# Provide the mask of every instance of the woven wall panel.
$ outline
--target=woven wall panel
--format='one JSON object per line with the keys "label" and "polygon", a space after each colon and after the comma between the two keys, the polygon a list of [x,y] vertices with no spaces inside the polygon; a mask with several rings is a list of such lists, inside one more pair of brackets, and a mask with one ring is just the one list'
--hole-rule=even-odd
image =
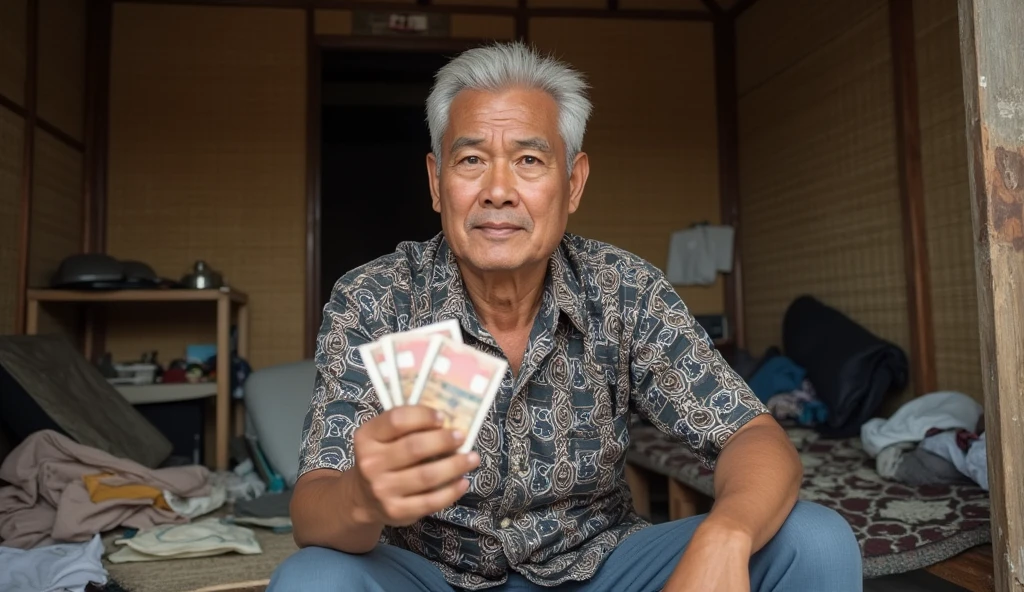
{"label": "woven wall panel", "polygon": [[508,40],[515,38],[515,21],[514,17],[464,14],[452,14],[451,19],[451,37],[460,38]]}
{"label": "woven wall panel", "polygon": [[[541,50],[552,51],[584,72],[592,86],[591,95],[595,108],[583,147],[590,157],[591,172],[579,210],[569,219],[569,231],[624,247],[664,269],[671,232],[702,220],[717,222],[719,215],[714,67],[711,24],[698,22],[535,18],[530,21],[530,38]],[[713,287],[688,287],[678,289],[694,312],[721,312],[724,306],[721,282]],[[663,76],[663,64],[672,64],[672,76]]]}
{"label": "woven wall panel", "polygon": [[737,46],[737,78],[738,92],[742,96],[758,85],[772,78],[787,68],[793,67],[813,52],[841,36],[851,26],[876,13],[878,8],[888,6],[884,0],[760,0],[741,15],[736,24]]}
{"label": "woven wall panel", "polygon": [[82,140],[84,129],[85,46],[86,40],[86,0],[39,0],[38,113],[40,117],[76,139]]}
{"label": "woven wall panel", "polygon": [[351,10],[339,10],[327,9],[327,10],[315,10],[315,34],[320,35],[351,35],[353,26],[352,21],[353,16]]}
{"label": "woven wall panel", "polygon": [[807,292],[838,308],[875,333],[900,345],[910,356],[903,245],[896,161],[887,7],[880,7],[826,44],[810,47],[807,54],[740,99],[741,234],[748,343],[756,354],[771,345],[781,345],[781,327],[784,311],[796,296]]}
{"label": "woven wall panel", "polygon": [[20,233],[21,177],[24,148],[24,119],[4,107],[0,107],[0,335],[13,333],[15,329],[17,298]]}
{"label": "woven wall panel", "polygon": [[[114,10],[110,103],[110,137],[107,246],[112,256],[145,260],[163,276],[178,279],[200,258],[224,274],[228,283],[249,294],[251,305],[251,362],[256,368],[303,357],[305,273],[305,137],[306,66],[305,12],[294,9],[183,6],[117,3]],[[183,354],[185,343],[212,342],[213,324],[205,321],[202,308],[142,307],[139,322],[111,322],[108,343],[116,358],[133,357],[148,349],[158,349],[164,362]]]}
{"label": "woven wall panel", "polygon": [[952,0],[918,0],[914,5],[917,40],[916,47],[919,93],[921,142],[936,360],[939,388],[966,392],[981,401],[983,397],[979,338],[973,233],[972,226],[958,27],[956,2]]}
{"label": "woven wall panel", "polygon": [[19,104],[24,105],[24,96],[26,72],[26,48],[27,0],[2,0],[0,4],[0,93]]}
{"label": "woven wall panel", "polygon": [[[47,287],[60,262],[67,256],[81,252],[83,239],[83,201],[82,197],[83,157],[78,151],[68,146],[47,132],[37,129],[35,135],[33,186],[31,205],[30,242],[28,274],[29,287]],[[72,306],[50,306],[41,310],[39,320],[39,333],[63,332],[76,340],[78,332],[78,310]]]}

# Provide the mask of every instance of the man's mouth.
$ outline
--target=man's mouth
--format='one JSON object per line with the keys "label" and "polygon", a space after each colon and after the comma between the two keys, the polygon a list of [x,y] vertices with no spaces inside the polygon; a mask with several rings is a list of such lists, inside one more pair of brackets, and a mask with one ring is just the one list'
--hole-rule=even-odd
{"label": "man's mouth", "polygon": [[504,238],[512,235],[521,230],[522,230],[522,227],[512,224],[502,223],[489,223],[476,226],[475,229],[482,232],[486,236],[492,238]]}

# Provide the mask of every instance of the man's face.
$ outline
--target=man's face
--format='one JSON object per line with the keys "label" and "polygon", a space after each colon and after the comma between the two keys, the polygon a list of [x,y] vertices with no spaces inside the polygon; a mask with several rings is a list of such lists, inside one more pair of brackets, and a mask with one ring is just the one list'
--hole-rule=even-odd
{"label": "man's face", "polygon": [[440,213],[445,236],[458,259],[479,271],[510,271],[545,263],[565,232],[568,215],[577,209],[589,169],[586,154],[576,155],[572,176],[566,170],[565,145],[559,133],[557,104],[551,96],[540,90],[511,89],[496,93],[472,90],[461,91],[451,104],[448,129],[442,141],[441,174],[436,175],[436,155],[428,154],[427,161],[434,210]]}

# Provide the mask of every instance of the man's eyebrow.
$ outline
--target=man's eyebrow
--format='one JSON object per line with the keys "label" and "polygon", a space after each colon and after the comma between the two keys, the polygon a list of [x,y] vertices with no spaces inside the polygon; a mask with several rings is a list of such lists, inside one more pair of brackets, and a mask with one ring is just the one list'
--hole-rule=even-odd
{"label": "man's eyebrow", "polygon": [[550,146],[547,141],[538,137],[534,137],[521,140],[516,140],[515,143],[519,148],[534,149],[543,152],[550,152]]}
{"label": "man's eyebrow", "polygon": [[462,148],[475,146],[483,143],[483,138],[474,138],[462,136],[455,139],[452,144],[450,150],[453,153]]}

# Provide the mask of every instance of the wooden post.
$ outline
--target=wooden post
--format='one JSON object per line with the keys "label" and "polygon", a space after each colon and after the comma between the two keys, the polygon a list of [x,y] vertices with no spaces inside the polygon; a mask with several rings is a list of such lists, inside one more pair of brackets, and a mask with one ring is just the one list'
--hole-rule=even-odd
{"label": "wooden post", "polygon": [[978,292],[978,301],[991,499],[995,590],[1002,591],[1024,591],[1024,487],[1020,484],[1024,465],[1024,439],[1020,438],[1024,424],[1024,7],[1019,0],[958,0],[963,81]]}
{"label": "wooden post", "polygon": [[669,476],[669,508],[670,520],[677,520],[694,516],[700,513],[701,495],[688,486]]}
{"label": "wooden post", "polygon": [[216,452],[215,463],[216,470],[228,470],[229,421],[231,395],[230,388],[230,363],[231,355],[230,344],[231,302],[229,295],[221,294],[217,301],[217,356],[216,360],[217,386],[215,423]]}
{"label": "wooden post", "polygon": [[920,130],[913,0],[890,0],[889,18],[896,122],[897,153],[906,276],[907,301],[910,327],[912,382],[916,396],[920,396],[938,390],[928,261]]}

